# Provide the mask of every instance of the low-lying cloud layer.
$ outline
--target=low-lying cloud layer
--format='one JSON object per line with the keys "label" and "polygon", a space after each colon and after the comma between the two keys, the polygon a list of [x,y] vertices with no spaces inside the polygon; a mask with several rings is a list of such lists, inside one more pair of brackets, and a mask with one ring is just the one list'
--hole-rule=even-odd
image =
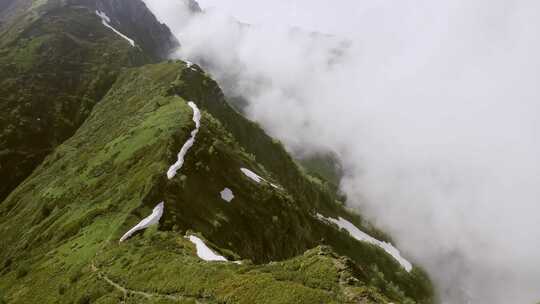
{"label": "low-lying cloud layer", "polygon": [[[366,4],[355,24],[358,28],[342,30],[348,37],[329,36],[275,25],[246,26],[214,9],[190,18],[183,3],[173,4],[158,0],[145,0],[158,17],[170,26],[183,45],[174,56],[206,63],[212,74],[225,86],[229,93],[246,97],[249,101],[246,112],[295,153],[334,152],[340,157],[346,174],[341,186],[349,198],[349,204],[357,207],[377,224],[390,232],[406,254],[426,268],[434,280],[445,303],[510,303],[531,303],[540,300],[540,88],[538,84],[540,77],[540,4],[532,1],[379,1]],[[325,23],[324,12],[313,12],[320,22]]]}

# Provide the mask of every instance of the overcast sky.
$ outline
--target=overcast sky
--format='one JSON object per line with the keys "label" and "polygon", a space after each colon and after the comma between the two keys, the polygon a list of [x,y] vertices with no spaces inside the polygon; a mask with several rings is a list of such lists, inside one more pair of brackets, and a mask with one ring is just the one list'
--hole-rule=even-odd
{"label": "overcast sky", "polygon": [[388,1],[365,1],[361,0],[357,1],[343,0],[339,1],[323,0],[301,0],[277,1],[217,0],[200,0],[199,3],[203,9],[214,8],[235,17],[241,21],[252,24],[267,25],[276,26],[276,22],[282,26],[296,26],[311,30],[325,33],[344,34],[354,33],[354,29],[358,24],[358,20],[371,9],[387,5]]}

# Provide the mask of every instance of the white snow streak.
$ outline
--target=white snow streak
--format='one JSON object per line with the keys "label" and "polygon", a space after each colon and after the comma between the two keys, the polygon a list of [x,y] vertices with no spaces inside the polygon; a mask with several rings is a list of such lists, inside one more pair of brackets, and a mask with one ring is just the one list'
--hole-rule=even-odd
{"label": "white snow streak", "polygon": [[159,221],[162,216],[164,208],[164,202],[162,202],[157,205],[154,208],[151,214],[147,217],[142,220],[136,225],[128,231],[121,237],[119,241],[122,242],[131,236],[135,232],[140,230],[145,229],[150,226],[159,223]]}
{"label": "white snow streak", "polygon": [[113,31],[114,32],[121,37],[129,42],[132,47],[135,47],[135,43],[134,40],[131,39],[125,35],[120,32],[110,25],[110,18],[103,12],[96,10],[96,15],[100,17],[102,20],[102,24]]}
{"label": "white snow streak", "polygon": [[242,173],[254,181],[258,183],[259,183],[262,181],[263,181],[269,184],[274,188],[279,190],[283,189],[281,187],[275,184],[271,183],[267,180],[261,177],[252,171],[246,168],[241,168]]}
{"label": "white snow streak", "polygon": [[242,173],[254,181],[258,183],[259,183],[264,180],[264,179],[255,173],[250,170],[245,168],[241,168]]}
{"label": "white snow streak", "polygon": [[226,201],[229,202],[231,202],[233,198],[234,200],[234,195],[231,189],[227,188],[226,188],[220,192],[221,198]]}
{"label": "white snow streak", "polygon": [[360,241],[364,241],[370,243],[379,247],[386,251],[390,255],[402,265],[408,273],[412,270],[412,264],[401,256],[399,250],[391,244],[387,242],[380,241],[372,237],[360,230],[352,223],[340,217],[339,219],[327,218],[320,214],[317,214],[317,217],[321,220],[333,223],[337,225],[340,228],[347,230],[351,236]]}
{"label": "white snow streak", "polygon": [[281,189],[278,185],[271,183],[270,184],[271,186],[276,189],[281,190]]}
{"label": "white snow streak", "polygon": [[187,103],[193,110],[193,121],[195,122],[196,128],[191,132],[191,136],[185,143],[178,154],[176,162],[168,169],[167,174],[168,179],[172,179],[177,173],[177,172],[182,166],[184,162],[184,158],[189,149],[194,145],[195,139],[200,127],[201,114],[197,106],[194,102],[191,101]]}
{"label": "white snow streak", "polygon": [[199,238],[191,234],[188,238],[192,243],[196,245],[196,249],[198,257],[206,261],[229,261],[224,257],[216,254]]}

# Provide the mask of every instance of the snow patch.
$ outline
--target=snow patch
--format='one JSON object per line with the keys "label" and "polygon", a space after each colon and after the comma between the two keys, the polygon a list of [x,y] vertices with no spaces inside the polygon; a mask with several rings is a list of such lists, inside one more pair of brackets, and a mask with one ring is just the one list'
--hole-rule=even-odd
{"label": "snow patch", "polygon": [[233,193],[229,188],[226,188],[220,192],[221,198],[226,201],[229,202],[231,202],[234,197],[235,197]]}
{"label": "snow patch", "polygon": [[159,223],[159,221],[162,216],[164,209],[164,202],[162,202],[157,205],[154,208],[151,214],[147,217],[142,220],[136,225],[128,231],[121,237],[119,241],[122,242],[128,238],[134,233],[137,231],[145,229],[150,226]]}
{"label": "snow patch", "polygon": [[195,244],[198,257],[206,261],[228,261],[225,257],[215,254],[204,242],[204,241],[197,237],[193,235],[191,235],[187,238],[194,244]]}
{"label": "snow patch", "polygon": [[191,132],[191,136],[185,143],[182,147],[177,157],[177,161],[172,165],[168,168],[167,175],[168,179],[172,179],[176,175],[178,170],[182,167],[184,162],[184,158],[189,149],[194,145],[195,139],[200,127],[201,114],[197,106],[194,102],[190,101],[188,104],[193,110],[193,116],[192,120],[194,121],[196,126],[195,129]]}
{"label": "snow patch", "polygon": [[262,183],[260,182],[263,181],[269,184],[274,188],[280,190],[282,190],[283,189],[279,186],[275,184],[271,183],[267,180],[258,175],[252,171],[246,168],[241,168],[242,173],[254,181],[258,183]]}
{"label": "snow patch", "polygon": [[135,47],[135,43],[133,39],[131,39],[125,35],[120,32],[110,25],[111,20],[110,19],[105,13],[98,10],[95,11],[96,15],[100,17],[104,26],[110,29],[118,35],[124,39],[129,42],[132,47]]}
{"label": "snow patch", "polygon": [[270,184],[271,186],[276,189],[281,190],[281,189],[278,185],[271,183]]}
{"label": "snow patch", "polygon": [[111,21],[109,17],[107,16],[105,12],[102,12],[98,10],[95,11],[95,12],[97,16],[99,16],[102,20],[103,22],[110,23]]}
{"label": "snow patch", "polygon": [[412,269],[412,264],[401,256],[399,250],[390,243],[378,240],[358,229],[355,225],[348,221],[340,217],[337,219],[324,217],[323,215],[317,213],[317,217],[321,220],[326,222],[330,222],[336,224],[339,228],[347,230],[351,236],[360,241],[364,241],[370,243],[379,247],[386,251],[390,255],[397,261],[398,261],[404,269],[409,273]]}
{"label": "snow patch", "polygon": [[255,173],[250,170],[246,168],[241,168],[242,173],[254,181],[258,183],[259,183],[264,180],[264,179]]}

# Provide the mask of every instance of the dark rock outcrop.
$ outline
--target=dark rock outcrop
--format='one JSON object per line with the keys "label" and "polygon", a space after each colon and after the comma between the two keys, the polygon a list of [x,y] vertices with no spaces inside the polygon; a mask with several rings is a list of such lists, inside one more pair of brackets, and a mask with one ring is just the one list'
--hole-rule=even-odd
{"label": "dark rock outcrop", "polygon": [[188,5],[188,7],[192,13],[201,13],[202,11],[202,10],[199,4],[194,0],[186,0]]}
{"label": "dark rock outcrop", "polygon": [[159,22],[152,13],[141,0],[71,0],[71,4],[83,5],[106,13],[111,20],[111,25],[135,41],[142,49],[156,58],[163,59],[167,57],[172,50],[179,45],[177,40],[176,40],[167,26]]}

